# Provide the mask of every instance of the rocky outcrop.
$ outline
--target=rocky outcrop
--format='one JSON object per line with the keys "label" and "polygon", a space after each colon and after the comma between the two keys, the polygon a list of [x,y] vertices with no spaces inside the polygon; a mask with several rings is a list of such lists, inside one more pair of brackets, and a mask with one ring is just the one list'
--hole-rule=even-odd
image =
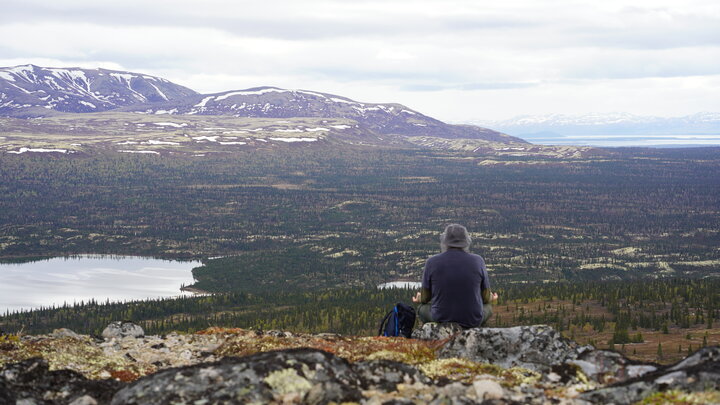
{"label": "rocky outcrop", "polygon": [[629,379],[611,386],[584,393],[579,397],[593,403],[600,403],[631,404],[641,400],[655,392],[673,390],[679,390],[689,392],[700,392],[720,389],[720,346],[702,349],[677,364],[644,374],[638,377]]}
{"label": "rocky outcrop", "polygon": [[587,377],[599,383],[604,384],[619,382],[638,377],[650,372],[656,371],[659,365],[651,364],[647,364],[635,362],[628,359],[619,353],[605,350],[586,350],[576,359],[567,362],[578,366]]}
{"label": "rocky outcrop", "polygon": [[104,329],[101,336],[107,340],[112,339],[121,339],[127,337],[139,338],[144,336],[144,330],[138,325],[128,321],[117,321],[111,323]]}
{"label": "rocky outcrop", "polygon": [[104,404],[109,402],[115,392],[125,384],[112,379],[104,380],[91,380],[76,372],[69,370],[62,370],[50,371],[46,360],[39,358],[34,358],[6,366],[0,372],[0,404],[71,404],[75,405],[86,404]]}
{"label": "rocky outcrop", "polygon": [[423,324],[420,328],[415,329],[412,334],[412,339],[429,340],[443,340],[451,338],[462,332],[464,330],[458,323],[440,323],[431,322]]}
{"label": "rocky outcrop", "polygon": [[551,327],[540,325],[538,326],[523,326],[508,328],[475,328],[466,330],[452,338],[440,351],[440,358],[460,357],[478,362],[484,362],[498,365],[505,368],[520,367],[543,372],[549,371],[553,365],[561,364],[577,358],[580,350],[577,344],[563,337]]}
{"label": "rocky outcrop", "polygon": [[348,401],[357,401],[362,397],[359,390],[360,380],[348,362],[326,352],[310,349],[293,349],[285,351],[262,353],[241,358],[227,358],[218,362],[162,371],[142,379],[118,392],[113,398],[111,405],[138,405],[150,403],[194,403],[204,400],[208,403],[268,403],[272,401],[302,402],[315,404]]}
{"label": "rocky outcrop", "polygon": [[633,403],[651,395],[685,395],[699,403],[720,403],[720,347],[705,348],[671,367],[633,362],[618,353],[578,345],[563,338],[549,326],[458,330],[454,325],[429,325],[415,334],[431,340],[376,337],[358,337],[323,334],[315,335],[213,328],[193,334],[135,337],[131,335],[105,340],[95,339],[66,330],[58,330],[50,335],[6,338],[0,350],[0,404],[70,404],[74,405],[163,403],[186,404],[255,403],[306,403],[313,404],[349,401],[372,405],[418,403],[556,404]]}

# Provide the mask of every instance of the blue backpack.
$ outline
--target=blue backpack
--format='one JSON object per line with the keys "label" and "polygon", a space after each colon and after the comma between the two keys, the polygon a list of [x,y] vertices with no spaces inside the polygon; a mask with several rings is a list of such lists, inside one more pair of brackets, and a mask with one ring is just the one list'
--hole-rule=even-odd
{"label": "blue backpack", "polygon": [[378,332],[378,336],[396,337],[401,336],[408,338],[411,337],[416,318],[415,308],[399,302],[386,315],[381,322]]}

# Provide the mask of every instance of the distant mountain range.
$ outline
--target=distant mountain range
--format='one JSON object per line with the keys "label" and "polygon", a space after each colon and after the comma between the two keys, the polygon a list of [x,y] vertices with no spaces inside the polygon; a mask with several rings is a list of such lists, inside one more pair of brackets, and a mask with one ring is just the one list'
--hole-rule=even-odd
{"label": "distant mountain range", "polygon": [[720,113],[705,112],[681,117],[666,117],[640,116],[627,113],[571,115],[558,114],[538,115],[526,115],[500,121],[472,121],[476,125],[483,125],[508,134],[529,139],[536,137],[591,135],[667,135],[720,134]]}
{"label": "distant mountain range", "polygon": [[208,115],[273,118],[311,117],[318,118],[341,118],[355,120],[362,129],[381,135],[417,136],[456,139],[478,139],[504,143],[527,143],[521,139],[509,136],[493,130],[473,125],[450,125],[399,104],[362,103],[340,96],[315,91],[282,89],[274,87],[259,87],[243,90],[235,90],[212,94],[202,94],[164,79],[139,73],[101,69],[61,68],[50,68],[31,65],[0,68],[0,117],[30,118],[62,113],[84,113],[110,111],[120,111],[159,115]]}

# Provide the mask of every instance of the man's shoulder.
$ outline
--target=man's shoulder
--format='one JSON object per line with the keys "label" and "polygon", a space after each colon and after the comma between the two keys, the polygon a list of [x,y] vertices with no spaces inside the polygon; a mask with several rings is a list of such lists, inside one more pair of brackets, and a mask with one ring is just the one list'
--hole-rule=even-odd
{"label": "man's shoulder", "polygon": [[479,267],[483,270],[485,270],[485,262],[483,257],[477,254],[475,254],[471,253],[471,255]]}
{"label": "man's shoulder", "polygon": [[473,257],[473,259],[480,261],[484,263],[484,258],[481,256],[477,254],[473,253],[469,253],[469,255]]}
{"label": "man's shoulder", "polygon": [[442,260],[442,259],[444,252],[442,253],[436,254],[432,256],[427,259],[427,263],[430,264],[437,261]]}
{"label": "man's shoulder", "polygon": [[[430,263],[444,260],[447,256],[452,253],[449,251],[447,251],[434,255],[427,259],[427,262]],[[476,261],[484,264],[484,258],[478,254],[458,251],[461,252],[469,258]],[[457,253],[459,252],[451,252],[453,253]]]}

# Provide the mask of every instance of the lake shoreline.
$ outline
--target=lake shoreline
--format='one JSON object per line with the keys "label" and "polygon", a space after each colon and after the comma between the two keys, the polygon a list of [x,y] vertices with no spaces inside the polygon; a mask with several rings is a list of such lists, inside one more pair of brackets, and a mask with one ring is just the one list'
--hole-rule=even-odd
{"label": "lake shoreline", "polygon": [[194,287],[181,287],[180,290],[182,292],[187,292],[191,293],[195,296],[204,295],[214,295],[215,293],[205,290]]}
{"label": "lake shoreline", "polygon": [[203,264],[199,261],[185,261],[162,259],[153,257],[107,254],[92,254],[45,257],[32,256],[34,260],[18,261],[0,264],[0,313],[31,310],[40,308],[55,307],[93,301],[100,303],[109,302],[113,303],[152,299],[174,298],[184,296],[188,297],[211,294],[203,290],[182,287],[192,285],[195,281],[192,275],[192,269]]}

